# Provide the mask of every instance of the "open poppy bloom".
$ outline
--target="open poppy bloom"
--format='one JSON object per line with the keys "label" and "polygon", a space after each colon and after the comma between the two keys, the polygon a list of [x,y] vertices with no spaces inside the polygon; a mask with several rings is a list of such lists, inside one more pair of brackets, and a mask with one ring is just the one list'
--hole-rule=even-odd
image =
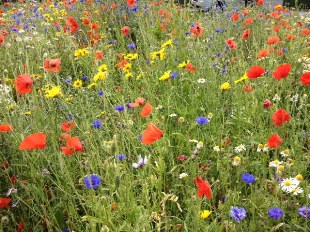
{"label": "open poppy bloom", "polygon": [[33,80],[32,80],[30,75],[28,74],[22,74],[16,77],[14,84],[17,92],[17,93],[22,94],[26,94],[31,92],[32,90]]}
{"label": "open poppy bloom", "polygon": [[124,26],[121,30],[121,32],[124,36],[128,36],[130,32],[130,28],[128,26]]}
{"label": "open poppy bloom", "polygon": [[62,152],[66,155],[69,156],[73,154],[78,151],[82,152],[83,151],[83,147],[82,144],[77,136],[74,137],[70,138],[66,141],[66,143],[67,147],[61,147]]}
{"label": "open poppy bloom", "polygon": [[300,80],[303,86],[304,85],[305,86],[310,85],[310,72],[305,72],[300,78]]}
{"label": "open poppy bloom", "polygon": [[152,108],[153,108],[151,104],[147,103],[146,103],[142,109],[141,113],[139,114],[143,117],[146,117],[152,113]]}
{"label": "open poppy bloom", "polygon": [[253,66],[252,68],[248,70],[246,74],[247,74],[248,78],[255,79],[253,78],[257,78],[263,75],[265,72],[264,68],[260,66]]}
{"label": "open poppy bloom", "polygon": [[263,58],[267,57],[270,53],[270,50],[268,49],[263,49],[259,51],[257,57],[259,58]]}
{"label": "open poppy bloom", "polygon": [[9,124],[0,124],[0,133],[3,132],[9,132],[13,130],[13,127]]}
{"label": "open poppy bloom", "polygon": [[9,198],[0,198],[0,209],[5,209],[3,208],[8,209],[9,208],[9,204],[11,201],[11,199]]}
{"label": "open poppy bloom", "polygon": [[212,197],[212,192],[210,183],[207,181],[202,180],[201,177],[198,177],[194,179],[194,182],[195,184],[198,189],[198,197],[201,198],[204,196],[206,196],[206,198],[211,199]]}
{"label": "open poppy bloom", "polygon": [[281,42],[281,39],[277,36],[272,36],[268,38],[267,43],[269,45],[271,45],[276,44]]}
{"label": "open poppy bloom", "polygon": [[278,110],[273,114],[272,121],[275,126],[282,126],[284,123],[289,121],[291,117],[284,109],[280,109]]}
{"label": "open poppy bloom", "polygon": [[278,148],[282,143],[282,140],[280,136],[276,134],[272,134],[269,138],[267,142],[268,147],[274,148]]}
{"label": "open poppy bloom", "polygon": [[289,64],[282,64],[278,66],[272,74],[273,78],[279,80],[284,78],[288,76],[290,71],[291,71],[291,65]]}
{"label": "open poppy bloom", "polygon": [[163,136],[163,132],[155,125],[152,122],[148,124],[147,128],[144,132],[142,136],[142,143],[145,144],[149,144],[149,145],[153,143],[159,139]]}
{"label": "open poppy bloom", "polygon": [[242,39],[247,40],[248,39],[250,34],[252,33],[251,30],[247,29],[245,30],[244,30],[242,35]]}
{"label": "open poppy bloom", "polygon": [[32,134],[31,134],[26,137],[20,144],[19,146],[19,150],[29,150],[40,149],[44,149],[46,145],[46,136],[44,133],[40,132]]}
{"label": "open poppy bloom", "polygon": [[44,69],[49,72],[56,72],[61,71],[61,67],[60,66],[61,62],[60,59],[48,59],[44,61]]}
{"label": "open poppy bloom", "polygon": [[127,0],[127,6],[131,8],[133,8],[135,6],[136,2],[136,0]]}
{"label": "open poppy bloom", "polygon": [[62,123],[61,127],[63,131],[67,132],[71,130],[75,127],[75,123],[71,121],[66,122]]}

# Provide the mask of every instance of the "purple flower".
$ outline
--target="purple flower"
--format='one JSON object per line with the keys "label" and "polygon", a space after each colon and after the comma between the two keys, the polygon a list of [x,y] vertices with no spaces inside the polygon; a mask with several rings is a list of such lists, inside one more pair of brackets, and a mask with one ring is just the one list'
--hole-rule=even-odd
{"label": "purple flower", "polygon": [[122,154],[120,154],[115,157],[121,161],[125,160],[127,158],[126,155]]}
{"label": "purple flower", "polygon": [[171,72],[170,74],[170,78],[174,79],[178,77],[178,73],[176,72]]}
{"label": "purple flower", "polygon": [[116,112],[117,111],[121,111],[119,112],[124,111],[125,107],[123,105],[119,105],[115,107]]}
{"label": "purple flower", "polygon": [[96,121],[92,121],[94,122],[92,123],[94,128],[95,128],[99,129],[102,125],[102,121],[100,120],[94,120]]}
{"label": "purple flower", "polygon": [[104,91],[100,90],[99,92],[98,90],[98,95],[101,96],[104,94]]}
{"label": "purple flower", "polygon": [[84,179],[84,183],[86,188],[90,189],[94,189],[98,188],[98,187],[101,183],[102,180],[101,177],[95,174],[90,174],[92,175],[85,176]]}
{"label": "purple flower", "polygon": [[196,123],[200,125],[208,124],[209,122],[209,120],[207,118],[203,117],[199,117],[195,119]]}
{"label": "purple flower", "polygon": [[239,223],[242,220],[246,217],[246,210],[244,208],[232,207],[232,209],[230,211],[230,215],[235,221]]}
{"label": "purple flower", "polygon": [[131,43],[127,45],[127,48],[130,49],[135,49],[136,47],[135,43]]}
{"label": "purple flower", "polygon": [[302,217],[309,218],[310,218],[310,207],[308,207],[304,206],[304,207],[299,208],[298,212],[300,216],[301,215]]}
{"label": "purple flower", "polygon": [[283,215],[283,213],[282,209],[278,208],[270,208],[268,212],[270,218],[278,219],[282,217]]}
{"label": "purple flower", "polygon": [[242,174],[242,179],[245,183],[250,184],[251,184],[255,181],[255,177],[251,174],[247,173],[243,173],[245,174]]}
{"label": "purple flower", "polygon": [[138,161],[137,163],[133,163],[132,165],[135,169],[136,168],[142,167],[146,165],[148,161],[148,158],[145,156],[143,159],[141,155],[138,156]]}

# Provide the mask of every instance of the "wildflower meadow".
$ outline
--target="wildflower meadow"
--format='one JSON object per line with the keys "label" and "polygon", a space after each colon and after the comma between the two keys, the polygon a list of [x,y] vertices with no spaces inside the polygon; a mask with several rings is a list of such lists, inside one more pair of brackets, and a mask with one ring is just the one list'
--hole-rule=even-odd
{"label": "wildflower meadow", "polygon": [[245,6],[243,1],[227,1],[223,9],[213,8],[209,11],[193,10],[187,5],[179,5],[170,0],[86,0],[40,1],[23,0],[0,5],[0,231],[36,232],[47,231],[79,232],[138,231],[224,231],[310,231],[310,141],[309,118],[310,52],[310,15],[308,10],[278,5],[270,5],[270,1],[256,0]]}

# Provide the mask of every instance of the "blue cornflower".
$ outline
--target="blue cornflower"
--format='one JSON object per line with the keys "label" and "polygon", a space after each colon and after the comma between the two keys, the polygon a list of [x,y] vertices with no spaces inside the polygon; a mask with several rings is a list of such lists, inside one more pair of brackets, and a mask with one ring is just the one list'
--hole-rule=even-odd
{"label": "blue cornflower", "polygon": [[92,123],[94,128],[95,128],[99,129],[102,125],[102,121],[100,120],[94,120],[96,121],[92,121],[94,122]]}
{"label": "blue cornflower", "polygon": [[246,217],[246,210],[244,208],[232,207],[232,209],[230,211],[230,215],[235,221],[239,223],[242,220]]}
{"label": "blue cornflower", "polygon": [[255,179],[254,175],[247,173],[243,173],[242,175],[242,179],[245,183],[250,184],[252,184],[255,180]]}
{"label": "blue cornflower", "polygon": [[104,91],[100,90],[98,92],[99,97],[100,95],[101,97],[104,93]]}
{"label": "blue cornflower", "polygon": [[302,206],[304,207],[299,208],[298,212],[300,216],[301,215],[302,217],[309,218],[310,218],[310,207]]}
{"label": "blue cornflower", "polygon": [[121,112],[122,111],[124,111],[125,107],[123,105],[119,105],[115,107],[115,111],[116,110]]}
{"label": "blue cornflower", "polygon": [[73,119],[73,118],[72,114],[68,114],[68,119],[72,121]]}
{"label": "blue cornflower", "polygon": [[170,74],[170,78],[174,79],[178,77],[178,73],[176,72],[171,72]]}
{"label": "blue cornflower", "polygon": [[282,209],[278,208],[270,208],[268,212],[270,218],[278,219],[282,217],[283,215],[283,213]]}
{"label": "blue cornflower", "polygon": [[98,187],[101,183],[102,180],[101,177],[95,174],[91,174],[89,175],[84,177],[84,183],[86,188],[90,189],[94,189],[98,188]]}
{"label": "blue cornflower", "polygon": [[125,160],[127,158],[126,155],[122,154],[120,154],[115,157],[121,161]]}
{"label": "blue cornflower", "polygon": [[88,76],[83,76],[82,81],[84,82],[88,80]]}
{"label": "blue cornflower", "polygon": [[131,43],[127,45],[127,48],[130,49],[135,49],[136,47],[135,43]]}
{"label": "blue cornflower", "polygon": [[209,122],[209,120],[205,117],[199,117],[195,119],[196,123],[200,125],[208,124]]}

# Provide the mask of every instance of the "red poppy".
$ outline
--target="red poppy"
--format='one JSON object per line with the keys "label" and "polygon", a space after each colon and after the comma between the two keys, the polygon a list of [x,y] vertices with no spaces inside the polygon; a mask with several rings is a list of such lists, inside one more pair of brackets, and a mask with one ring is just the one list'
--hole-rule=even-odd
{"label": "red poppy", "polygon": [[274,148],[278,148],[282,143],[282,140],[280,136],[276,134],[272,134],[269,138],[267,142],[268,147]]}
{"label": "red poppy", "polygon": [[252,92],[253,91],[253,87],[251,85],[247,85],[243,87],[242,90],[244,92]]}
{"label": "red poppy", "polygon": [[0,45],[2,45],[4,43],[5,39],[6,38],[2,35],[0,35]]}
{"label": "red poppy", "polygon": [[273,28],[274,31],[278,33],[280,31],[281,27],[281,25],[277,25],[277,26]]}
{"label": "red poppy", "polygon": [[127,0],[127,6],[130,6],[128,7],[133,8],[135,6],[136,2],[136,0]]}
{"label": "red poppy", "polygon": [[277,36],[272,36],[267,39],[267,44],[270,45],[276,44],[281,42],[281,39]]}
{"label": "red poppy", "polygon": [[61,147],[62,152],[66,155],[69,156],[73,154],[78,151],[82,152],[83,151],[83,147],[81,142],[77,136],[74,137],[70,138],[66,141],[66,143],[67,147]]}
{"label": "red poppy", "polygon": [[278,66],[272,74],[273,78],[279,80],[284,78],[288,76],[290,71],[291,71],[291,65],[289,64],[282,64]]}
{"label": "red poppy", "polygon": [[203,34],[203,30],[200,24],[198,23],[194,24],[196,25],[190,27],[190,31],[192,35],[193,38],[201,37]]}
{"label": "red poppy", "polygon": [[253,23],[254,21],[254,19],[252,18],[247,18],[244,23],[244,24],[242,25],[247,26]]}
{"label": "red poppy", "polygon": [[267,57],[270,53],[270,50],[268,49],[262,49],[264,50],[260,50],[258,53],[257,57],[259,58],[263,58]]}
{"label": "red poppy", "polygon": [[267,109],[273,105],[272,101],[268,100],[265,100],[263,104],[263,106],[266,110]]}
{"label": "red poppy", "polygon": [[11,199],[9,198],[0,198],[0,209],[4,209],[2,208],[8,209],[9,208],[9,204],[11,201]]}
{"label": "red poppy", "polygon": [[59,140],[62,141],[66,142],[67,140],[71,138],[71,135],[67,133],[63,133],[59,136]]}
{"label": "red poppy", "polygon": [[204,196],[206,196],[206,198],[211,199],[212,197],[212,192],[210,183],[207,181],[202,180],[201,177],[198,177],[194,179],[194,182],[195,184],[198,189],[198,197],[201,198]]}
{"label": "red poppy", "polygon": [[310,29],[306,28],[305,28],[301,30],[301,35],[310,36]]}
{"label": "red poppy", "polygon": [[302,85],[306,86],[310,85],[310,72],[305,72],[305,74],[304,72],[300,78],[300,82],[301,80]]}
{"label": "red poppy", "polygon": [[62,123],[61,127],[63,131],[67,132],[71,130],[75,127],[75,123],[71,121],[67,121],[67,122]]}
{"label": "red poppy", "polygon": [[264,4],[264,0],[257,0],[256,4],[257,2],[257,5],[262,6]]}
{"label": "red poppy", "polygon": [[103,59],[104,56],[102,51],[96,51],[95,53],[95,57],[98,59]]}
{"label": "red poppy", "polygon": [[45,148],[46,144],[46,136],[44,133],[40,132],[32,134],[29,135],[21,142],[19,146],[19,150],[26,150],[41,149]]}
{"label": "red poppy", "polygon": [[59,59],[48,59],[44,61],[44,69],[49,72],[56,72],[61,71],[61,66],[60,68],[61,60]]}
{"label": "red poppy", "polygon": [[188,63],[185,68],[186,69],[190,72],[196,72],[197,70],[198,69],[194,67],[193,64],[189,63]]}
{"label": "red poppy", "polygon": [[149,144],[149,145],[153,143],[159,139],[163,136],[163,132],[155,125],[151,122],[152,123],[149,123],[147,127],[142,136],[142,143],[145,144]]}
{"label": "red poppy", "polygon": [[19,221],[18,225],[18,229],[17,232],[23,232],[24,228],[24,224],[23,221]]}
{"label": "red poppy", "polygon": [[245,30],[244,30],[242,35],[242,39],[247,40],[248,39],[250,34],[252,33],[251,30],[247,29]]}
{"label": "red poppy", "polygon": [[247,71],[247,74],[248,78],[255,79],[253,78],[257,78],[263,75],[265,72],[264,68],[260,66],[253,66],[252,68]]}
{"label": "red poppy", "polygon": [[88,25],[89,25],[91,21],[89,21],[91,20],[87,18],[83,18],[83,25],[87,26]]}
{"label": "red poppy", "polygon": [[65,33],[67,30],[71,30],[69,31],[73,34],[75,34],[78,29],[79,25],[78,24],[72,16],[71,16],[67,18],[65,27],[64,28]]}
{"label": "red poppy", "polygon": [[22,74],[18,76],[17,77],[14,83],[16,91],[20,94],[26,94],[31,92],[32,90],[33,80],[32,80],[30,75],[28,74]]}
{"label": "red poppy", "polygon": [[238,21],[239,17],[239,14],[237,13],[233,13],[231,17],[232,21]]}
{"label": "red poppy", "polygon": [[124,36],[128,36],[130,32],[130,28],[128,26],[124,26],[121,30],[121,32]]}
{"label": "red poppy", "polygon": [[231,49],[235,49],[236,45],[236,43],[232,40],[234,39],[228,39],[227,38],[226,43],[229,47]]}
{"label": "red poppy", "polygon": [[274,10],[279,11],[283,11],[284,9],[282,5],[281,4],[277,4],[274,6]]}
{"label": "red poppy", "polygon": [[291,117],[284,109],[280,109],[278,110],[273,114],[272,121],[275,126],[282,126],[284,123],[289,121]]}
{"label": "red poppy", "polygon": [[13,127],[9,124],[0,124],[0,132],[9,132],[13,130]]}
{"label": "red poppy", "polygon": [[153,108],[151,104],[147,103],[146,103],[142,109],[141,113],[139,114],[143,117],[146,117],[152,113],[152,108]]}
{"label": "red poppy", "polygon": [[292,40],[296,39],[296,36],[289,34],[286,36],[287,41],[288,40]]}

